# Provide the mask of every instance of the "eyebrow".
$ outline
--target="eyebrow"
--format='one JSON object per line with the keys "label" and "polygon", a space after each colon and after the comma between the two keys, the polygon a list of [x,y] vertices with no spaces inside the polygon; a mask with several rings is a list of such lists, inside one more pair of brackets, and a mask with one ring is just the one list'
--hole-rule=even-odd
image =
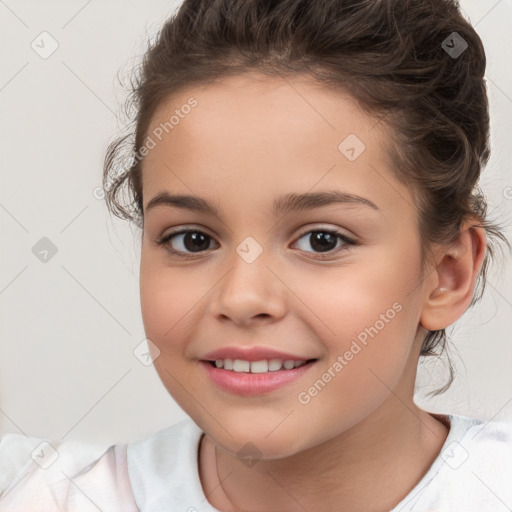
{"label": "eyebrow", "polygon": [[[367,199],[354,194],[338,191],[325,191],[321,192],[299,194],[293,193],[287,194],[276,199],[273,204],[272,213],[275,216],[285,215],[291,212],[309,210],[335,204],[343,204],[369,207],[375,210],[380,210],[374,203]],[[146,212],[158,206],[165,205],[194,211],[205,214],[212,215],[222,218],[222,213],[219,205],[214,204],[203,198],[190,195],[172,195],[165,191],[158,194],[147,203]]]}

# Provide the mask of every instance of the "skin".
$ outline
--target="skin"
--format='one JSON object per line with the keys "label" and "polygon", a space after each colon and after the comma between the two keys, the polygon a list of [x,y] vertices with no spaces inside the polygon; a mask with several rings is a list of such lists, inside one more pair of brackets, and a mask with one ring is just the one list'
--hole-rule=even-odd
{"label": "skin", "polygon": [[[291,511],[336,510],[369,512],[389,510],[408,494],[438,456],[449,430],[441,419],[418,408],[412,401],[417,364],[426,329],[442,329],[457,320],[469,305],[485,249],[485,231],[465,225],[454,243],[434,248],[432,262],[423,270],[417,214],[410,190],[396,179],[384,149],[388,128],[360,109],[350,96],[320,87],[305,77],[281,79],[250,73],[175,93],[159,106],[153,117],[148,134],[193,96],[199,103],[145,157],[143,168],[144,221],[140,281],[142,313],[146,335],[159,350],[154,365],[167,391],[204,432],[198,458],[201,483],[210,503],[219,510],[282,510]],[[219,389],[209,379],[198,361],[209,351],[230,345],[269,347],[319,360],[303,378],[269,394],[245,398]],[[270,213],[273,199],[284,194],[321,191],[340,190],[371,200],[379,210],[362,205],[338,204],[276,217]],[[299,403],[298,396],[323,376],[365,328],[371,326],[397,302],[402,308],[308,404]],[[147,203],[161,191],[199,196],[215,202],[223,211],[219,217],[162,205],[146,211]],[[198,229],[209,236],[202,252],[191,252],[181,234],[168,243],[173,248],[192,255],[192,259],[178,258],[155,241],[178,227]],[[348,247],[341,239],[327,255],[311,243],[309,232],[335,229],[359,243]],[[337,148],[349,134],[356,134],[367,148],[355,161],[349,161]],[[264,250],[250,265],[235,250],[250,235]],[[249,442],[256,446],[262,457],[250,468],[236,453]]]}

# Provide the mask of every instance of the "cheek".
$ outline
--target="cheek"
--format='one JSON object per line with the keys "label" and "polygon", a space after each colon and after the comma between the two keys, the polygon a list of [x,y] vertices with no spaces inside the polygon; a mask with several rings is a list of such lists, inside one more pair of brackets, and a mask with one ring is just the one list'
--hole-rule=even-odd
{"label": "cheek", "polygon": [[297,290],[298,297],[307,297],[307,305],[314,314],[314,323],[317,327],[316,334],[328,351],[329,365],[333,364],[340,355],[342,359],[343,371],[336,372],[336,381],[343,381],[355,390],[365,393],[365,385],[376,382],[378,376],[388,384],[394,386],[406,367],[418,326],[420,312],[419,289],[419,262],[414,251],[407,253],[400,251],[387,257],[383,251],[376,257],[367,259],[364,265],[354,265],[350,267],[334,269],[330,272],[307,280],[309,284]]}
{"label": "cheek", "polygon": [[301,395],[296,397],[301,413],[316,418],[319,423],[331,425],[316,441],[320,442],[352,427],[371,413],[389,397],[392,390],[398,390],[409,377],[408,369],[411,362],[411,348],[417,328],[416,307],[411,301],[409,284],[405,282],[391,286],[390,280],[399,275],[367,272],[360,274],[352,272],[338,280],[329,278],[316,289],[324,291],[308,296],[313,300],[307,303],[322,321],[316,320],[317,330],[316,334],[328,353],[326,361],[315,375],[300,389]]}
{"label": "cheek", "polygon": [[[385,254],[380,254],[344,268],[332,268],[321,274],[316,272],[307,278],[296,281],[294,289],[299,297],[304,297],[308,306],[315,314],[318,319],[323,321],[327,334],[343,338],[354,337],[376,323],[380,331],[388,330],[390,326],[412,321],[412,311],[404,313],[417,307],[414,303],[414,291],[420,281],[420,278],[414,256],[385,258]],[[403,310],[397,315],[397,309]],[[392,266],[386,263],[391,260]],[[385,322],[385,330],[381,322]]]}
{"label": "cheek", "polygon": [[153,365],[164,386],[177,403],[186,410],[190,409],[190,394],[200,396],[201,390],[197,388],[197,382],[190,378],[194,363],[183,359],[188,340],[192,339],[197,325],[197,312],[201,305],[201,298],[207,293],[207,288],[203,286],[197,276],[193,277],[191,272],[183,269],[163,267],[161,263],[143,257],[141,261],[140,290],[141,310],[146,337],[158,347],[158,356],[154,356]]}
{"label": "cheek", "polygon": [[179,269],[165,268],[160,263],[143,256],[141,261],[140,284],[140,291],[141,311],[146,334],[159,348],[163,352],[178,345],[188,321],[194,311],[193,306],[200,302],[201,294],[200,285],[197,279],[190,278],[190,272]]}

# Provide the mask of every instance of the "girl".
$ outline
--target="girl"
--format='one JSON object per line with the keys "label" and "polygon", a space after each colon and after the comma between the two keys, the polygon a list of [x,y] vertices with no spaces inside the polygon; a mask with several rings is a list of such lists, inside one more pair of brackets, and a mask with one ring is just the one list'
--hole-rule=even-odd
{"label": "girl", "polygon": [[3,467],[0,510],[20,510],[187,511],[501,511],[512,510],[512,433],[509,425],[423,411],[412,400],[419,357],[439,354],[446,344],[446,330],[480,297],[493,239],[507,240],[486,216],[486,201],[478,187],[479,174],[490,157],[488,103],[484,79],[485,55],[481,39],[450,0],[279,0],[185,0],[147,51],[131,98],[137,110],[135,132],[112,143],[105,159],[104,187],[110,211],[137,224],[142,230],[140,289],[143,320],[151,358],[162,383],[191,419],[127,445],[116,445],[88,461],[80,447],[5,436],[0,448]]}

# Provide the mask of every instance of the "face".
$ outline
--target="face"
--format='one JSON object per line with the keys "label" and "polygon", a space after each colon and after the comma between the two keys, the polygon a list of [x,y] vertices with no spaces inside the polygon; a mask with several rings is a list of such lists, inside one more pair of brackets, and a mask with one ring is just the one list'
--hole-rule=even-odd
{"label": "face", "polygon": [[[410,191],[395,178],[384,150],[387,132],[383,124],[364,113],[348,95],[328,91],[303,77],[283,80],[250,74],[222,79],[214,85],[186,89],[163,102],[154,114],[148,134],[152,139],[143,166],[144,221],[140,281],[143,322],[155,356],[154,365],[165,387],[187,414],[222,447],[234,454],[251,441],[265,458],[280,458],[311,448],[348,431],[378,412],[384,416],[392,392],[412,399],[415,371],[421,342],[419,322],[423,294],[417,214]],[[246,362],[288,358],[309,363],[264,373],[265,362],[251,367]],[[163,194],[193,196],[211,205],[215,212],[192,207],[205,203],[161,199]],[[236,370],[214,367],[213,359],[240,359]],[[299,199],[302,194],[329,194]],[[222,349],[228,351],[212,357],[211,352]]]}

